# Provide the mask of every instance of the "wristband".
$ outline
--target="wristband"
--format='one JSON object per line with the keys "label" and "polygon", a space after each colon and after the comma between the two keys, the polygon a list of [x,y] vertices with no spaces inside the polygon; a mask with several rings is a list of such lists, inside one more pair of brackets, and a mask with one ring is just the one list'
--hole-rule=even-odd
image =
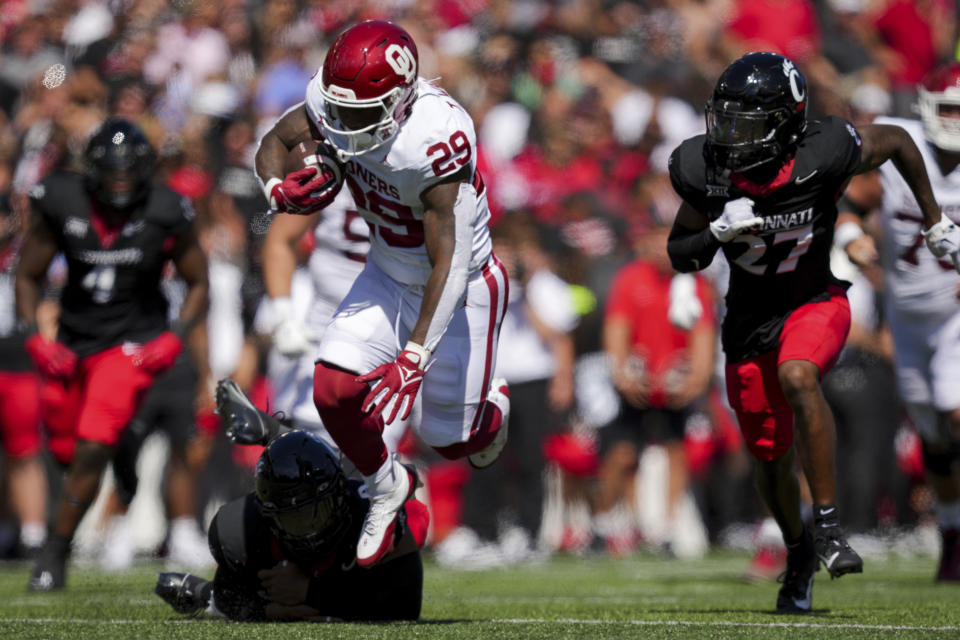
{"label": "wristband", "polygon": [[419,358],[416,364],[417,364],[419,370],[424,370],[427,362],[431,355],[430,351],[421,345],[409,340],[403,350],[416,354]]}
{"label": "wristband", "polygon": [[272,194],[273,188],[282,183],[282,179],[275,177],[271,177],[264,185],[264,193],[271,209],[275,211],[277,210],[277,204]]}
{"label": "wristband", "polygon": [[837,226],[834,232],[834,245],[844,250],[850,242],[864,235],[863,227],[852,221],[847,221]]}

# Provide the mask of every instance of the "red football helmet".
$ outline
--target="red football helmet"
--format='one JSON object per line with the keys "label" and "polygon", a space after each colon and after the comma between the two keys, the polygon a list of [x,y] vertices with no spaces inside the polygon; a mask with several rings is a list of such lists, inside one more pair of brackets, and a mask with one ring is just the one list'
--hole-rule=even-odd
{"label": "red football helmet", "polygon": [[418,69],[418,55],[416,46],[410,35],[397,25],[386,21],[372,20],[355,25],[340,35],[326,54],[322,68],[320,88],[324,103],[320,124],[331,143],[335,145],[343,156],[354,156],[376,149],[391,139],[397,132],[416,96]]}
{"label": "red football helmet", "polygon": [[960,63],[954,62],[937,69],[927,76],[918,90],[919,98],[919,109],[926,137],[937,147],[950,152],[960,152]]}

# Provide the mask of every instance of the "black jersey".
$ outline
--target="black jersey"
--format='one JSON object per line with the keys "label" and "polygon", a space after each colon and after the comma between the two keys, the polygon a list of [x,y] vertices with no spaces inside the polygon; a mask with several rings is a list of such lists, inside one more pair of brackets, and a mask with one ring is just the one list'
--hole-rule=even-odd
{"label": "black jersey", "polygon": [[42,181],[30,193],[33,209],[47,222],[68,265],[68,278],[62,293],[58,338],[82,357],[101,351],[127,341],[141,343],[155,337],[167,327],[167,302],[160,289],[163,266],[178,238],[191,229],[194,214],[191,202],[163,185],[153,185],[145,201],[131,211],[121,228],[109,235],[115,236],[107,241],[100,230],[103,226],[96,212],[96,204],[85,188],[81,175],[56,172]]}
{"label": "black jersey", "polygon": [[[422,592],[422,566],[419,552],[414,545],[413,551],[369,568],[356,565],[356,545],[369,502],[359,494],[363,483],[348,481],[351,524],[337,548],[328,557],[304,559],[285,549],[281,540],[271,528],[271,522],[260,513],[253,493],[226,504],[217,512],[208,532],[210,549],[218,564],[214,582],[214,600],[218,609],[233,620],[263,620],[266,603],[256,572],[274,567],[283,559],[296,564],[311,577],[306,603],[326,615],[346,620],[415,619],[419,617]],[[402,538],[409,535],[405,510],[400,510],[395,534],[398,547]]]}
{"label": "black jersey", "polygon": [[714,177],[704,158],[704,134],[685,140],[670,157],[670,177],[676,191],[687,203],[713,221],[720,216],[727,201],[747,196],[754,201],[756,214],[764,218],[764,226],[759,230],[743,233],[721,246],[730,266],[730,282],[726,298],[727,312],[723,323],[722,342],[729,362],[734,362],[775,349],[784,323],[791,312],[804,304],[828,299],[827,288],[830,284],[848,285],[832,276],[829,261],[837,213],[836,202],[846,182],[854,173],[860,162],[861,141],[854,127],[844,119],[832,116],[810,122],[793,158],[773,182],[771,188],[759,191],[736,180],[721,180]]}

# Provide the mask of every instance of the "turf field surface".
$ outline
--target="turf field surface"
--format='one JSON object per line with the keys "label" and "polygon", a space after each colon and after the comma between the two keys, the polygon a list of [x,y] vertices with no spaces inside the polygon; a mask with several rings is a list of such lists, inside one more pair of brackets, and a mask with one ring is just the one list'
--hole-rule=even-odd
{"label": "turf field surface", "polygon": [[938,584],[933,581],[934,558],[891,555],[866,559],[865,573],[831,581],[824,571],[818,572],[813,594],[815,610],[810,615],[782,616],[773,614],[777,583],[745,583],[740,577],[750,558],[742,552],[716,552],[701,560],[674,560],[643,554],[624,559],[605,557],[556,557],[537,564],[484,571],[453,571],[426,560],[424,602],[421,622],[385,624],[237,624],[205,617],[191,619],[178,615],[150,591],[161,565],[141,565],[126,574],[111,574],[72,565],[65,592],[27,593],[28,565],[0,564],[0,639],[208,639],[383,638],[393,640],[412,638],[470,639],[501,638],[863,638],[960,638],[960,584]]}

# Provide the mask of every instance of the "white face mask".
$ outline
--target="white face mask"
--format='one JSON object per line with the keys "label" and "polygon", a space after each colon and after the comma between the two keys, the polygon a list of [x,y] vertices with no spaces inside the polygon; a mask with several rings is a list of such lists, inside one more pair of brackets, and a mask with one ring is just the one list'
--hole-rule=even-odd
{"label": "white face mask", "polygon": [[[377,98],[363,100],[354,98],[352,91],[332,86],[327,88],[321,87],[321,93],[326,104],[321,119],[321,125],[342,158],[364,154],[380,147],[389,141],[399,130],[400,121],[396,114],[399,104],[415,90],[412,86],[406,90],[402,87],[396,87],[386,94]],[[342,109],[370,109],[379,107],[380,115],[378,120],[361,128],[351,129],[341,119]]]}
{"label": "white face mask", "polygon": [[918,105],[926,137],[935,146],[946,151],[955,152],[960,152],[960,117],[953,117],[949,115],[942,115],[940,108],[945,105],[960,107],[960,90],[950,90],[943,92],[933,92],[920,88],[918,94]]}

